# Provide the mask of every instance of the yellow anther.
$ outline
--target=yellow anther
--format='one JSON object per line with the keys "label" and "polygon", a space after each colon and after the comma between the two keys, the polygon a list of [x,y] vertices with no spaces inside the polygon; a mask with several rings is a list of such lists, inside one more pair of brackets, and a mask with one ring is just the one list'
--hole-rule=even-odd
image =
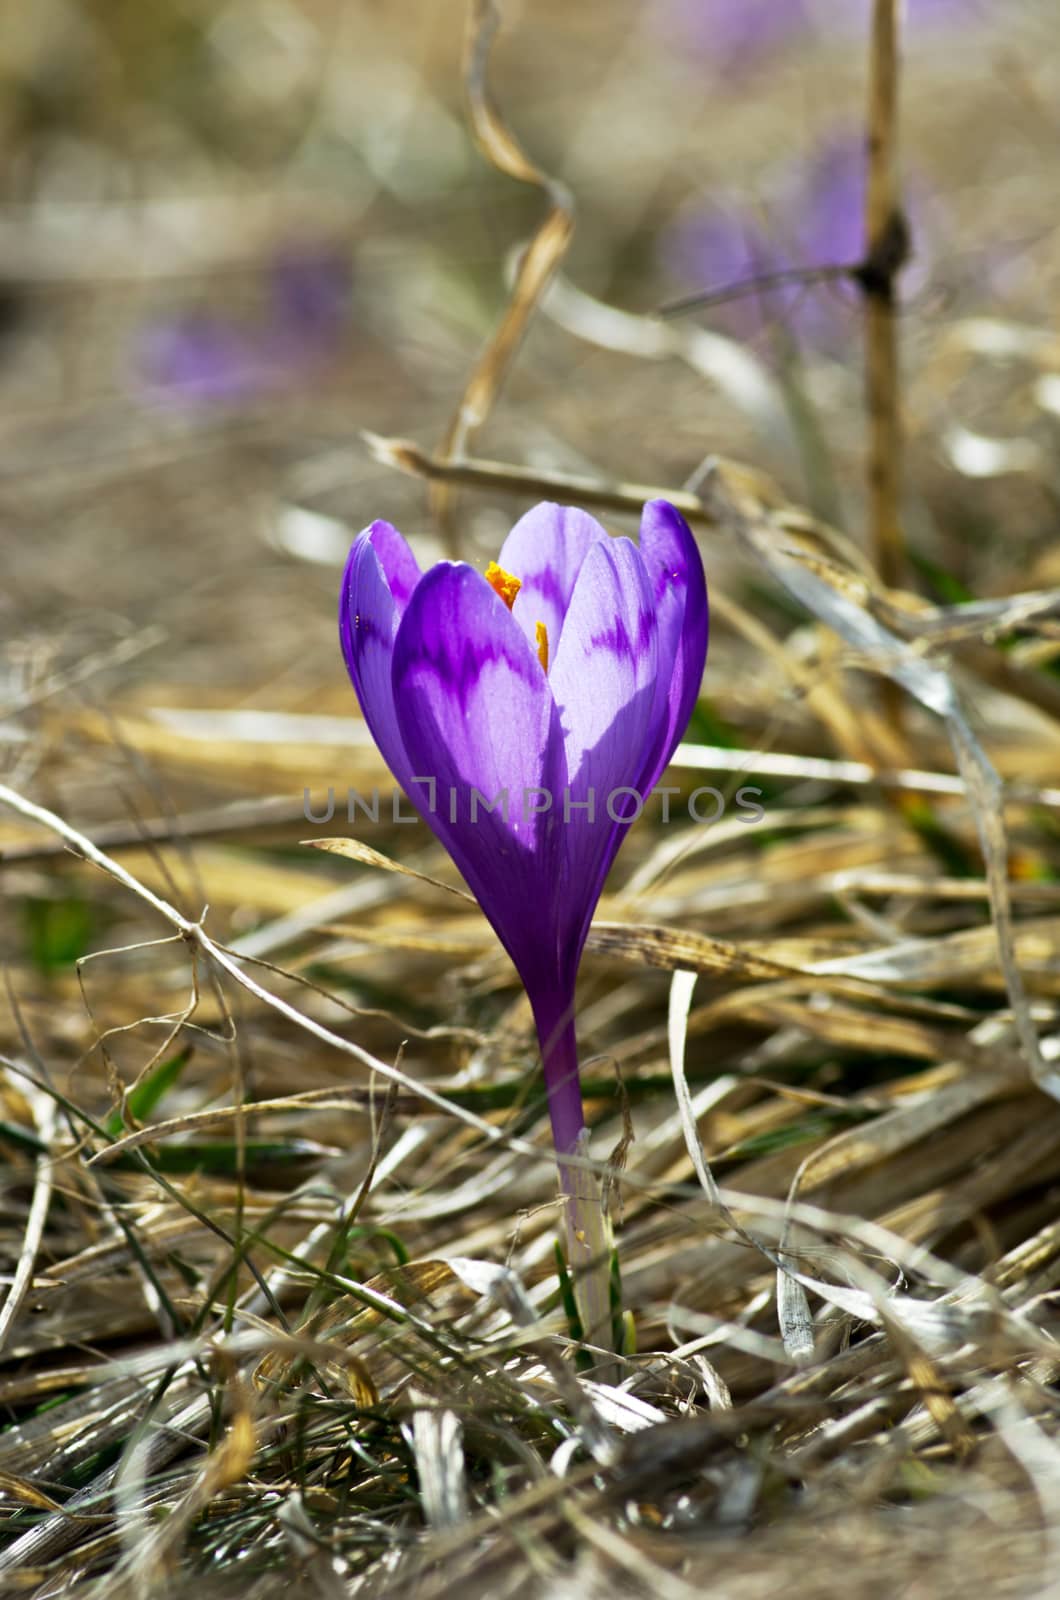
{"label": "yellow anther", "polygon": [[510,611],[522,586],[521,582],[518,578],[506,571],[495,562],[490,562],[485,573],[486,580],[504,602]]}
{"label": "yellow anther", "polygon": [[538,657],[544,671],[548,673],[549,663],[549,643],[546,625],[538,620],[535,624],[535,641]]}
{"label": "yellow anther", "polygon": [[[508,572],[497,563],[490,561],[484,575],[486,580],[507,606],[510,611],[522,587],[522,581],[514,575]],[[538,620],[535,625],[535,645],[537,654],[543,669],[547,673],[549,665],[549,643],[546,625]]]}

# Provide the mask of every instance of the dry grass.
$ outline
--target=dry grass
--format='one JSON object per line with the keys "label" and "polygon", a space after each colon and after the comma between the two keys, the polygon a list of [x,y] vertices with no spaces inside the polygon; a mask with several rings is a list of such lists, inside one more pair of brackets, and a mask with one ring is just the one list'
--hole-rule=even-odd
{"label": "dry grass", "polygon": [[[907,480],[865,493],[856,310],[844,356],[774,357],[648,313],[665,295],[644,254],[692,183],[706,190],[821,123],[821,94],[864,111],[864,63],[827,39],[717,112],[646,28],[617,45],[608,7],[526,7],[488,51],[489,8],[472,5],[462,69],[452,29],[410,2],[401,21],[375,7],[280,7],[327,44],[265,102],[237,72],[201,101],[167,103],[178,14],[268,48],[259,8],[168,10],[148,27],[85,4],[86,58],[64,130],[32,123],[30,57],[8,64],[19,141],[43,166],[12,186],[0,233],[18,240],[17,322],[6,365],[0,865],[6,907],[0,1074],[0,1590],[14,1594],[469,1595],[1046,1595],[1058,1569],[1060,1193],[1060,588],[1052,434],[1060,351],[1041,310],[1060,285],[1056,230],[1030,226],[1048,204],[1056,64],[1040,58],[1045,12],[1026,4],[969,50],[910,59],[903,136],[953,205],[951,252],[899,320],[905,364],[869,457],[902,420]],[[344,794],[388,783],[344,682],[333,630],[335,563],[353,529],[376,514],[478,560],[531,498],[575,498],[626,528],[649,490],[668,493],[702,529],[714,633],[703,700],[668,782],[723,790],[727,812],[710,827],[645,815],[624,847],[584,959],[578,1019],[594,1159],[606,1175],[637,1348],[613,1370],[572,1338],[554,1263],[555,1178],[528,1006],[483,919],[424,828],[344,816]],[[194,290],[246,307],[262,256],[294,230],[353,243],[356,303],[344,345],[305,383],[214,410],[149,404],[120,373],[130,328]],[[53,190],[74,152],[139,179],[134,260],[109,197],[95,196],[78,258],[56,245]],[[1030,239],[1024,301],[996,303],[974,270],[988,201],[1008,236]],[[882,584],[863,548],[898,515],[919,591]],[[126,59],[163,87],[147,155],[134,148],[144,106],[128,83],[107,112],[107,73]],[[175,169],[196,202],[175,262],[162,199]],[[1024,144],[972,191],[999,125]],[[735,803],[743,785],[760,788],[765,818],[748,827]],[[325,826],[303,815],[331,785],[339,808]],[[504,251],[530,233],[533,241],[502,286]],[[461,81],[480,150],[461,132]]]}

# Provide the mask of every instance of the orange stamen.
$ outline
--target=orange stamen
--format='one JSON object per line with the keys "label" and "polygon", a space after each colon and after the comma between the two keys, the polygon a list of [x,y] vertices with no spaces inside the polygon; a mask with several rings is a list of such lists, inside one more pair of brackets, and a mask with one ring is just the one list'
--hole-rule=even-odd
{"label": "orange stamen", "polygon": [[535,641],[538,657],[543,669],[547,674],[549,666],[549,643],[546,625],[538,620],[535,624]]}
{"label": "orange stamen", "polygon": [[485,572],[486,580],[504,602],[510,611],[522,586],[521,580],[506,571],[495,562],[490,561]]}

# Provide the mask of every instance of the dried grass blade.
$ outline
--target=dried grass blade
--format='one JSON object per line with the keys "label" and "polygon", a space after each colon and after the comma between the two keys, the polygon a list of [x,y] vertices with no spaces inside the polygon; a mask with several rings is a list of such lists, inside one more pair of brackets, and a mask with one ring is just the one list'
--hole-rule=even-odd
{"label": "dried grass blade", "polygon": [[463,1428],[457,1414],[447,1409],[437,1410],[427,1405],[422,1395],[419,1399],[412,1420],[412,1441],[425,1517],[431,1528],[446,1530],[458,1526],[467,1519],[466,1467],[463,1446]]}
{"label": "dried grass blade", "polygon": [[1047,1092],[1060,1100],[1060,1074],[1051,1071],[1044,1060],[1014,950],[1008,875],[1008,843],[1001,807],[1001,779],[972,732],[949,676],[880,624],[865,607],[866,583],[833,571],[786,542],[775,522],[726,484],[723,473],[714,470],[702,492],[719,522],[731,528],[754,552],[769,571],[805,608],[864,656],[870,669],[890,677],[924,707],[943,720],[972,804],[984,856],[1000,965],[1005,978],[1017,1033],[1032,1077]]}
{"label": "dried grass blade", "polygon": [[4,1346],[11,1332],[25,1296],[33,1280],[35,1265],[46,1223],[54,1185],[54,1155],[51,1147],[55,1132],[56,1104],[26,1079],[17,1086],[30,1102],[38,1136],[43,1147],[37,1159],[34,1189],[18,1259],[9,1291],[0,1311],[0,1350]]}
{"label": "dried grass blade", "polygon": [[450,884],[419,871],[391,858],[356,839],[331,837],[322,839],[300,841],[304,846],[343,856],[363,864],[407,877],[413,880],[442,890],[471,905],[478,905],[470,893],[456,885]]}
{"label": "dried grass blade", "polygon": [[[500,19],[492,0],[473,0],[469,14],[464,69],[465,95],[474,138],[489,161],[503,174],[541,189],[550,204],[547,215],[522,254],[506,308],[492,337],[476,364],[440,447],[443,459],[459,456],[489,415],[544,292],[567,250],[574,228],[573,201],[566,187],[540,170],[527,156],[501,115],[488,87],[488,57]],[[449,489],[443,482],[431,495],[435,511],[444,524],[449,498]]]}
{"label": "dried grass blade", "polygon": [[671,1071],[687,1150],[700,1184],[711,1203],[724,1210],[715,1181],[705,1160],[696,1124],[693,1102],[685,1070],[685,1051],[689,1011],[697,979],[696,972],[676,970],[671,983],[668,1016],[668,1041]]}

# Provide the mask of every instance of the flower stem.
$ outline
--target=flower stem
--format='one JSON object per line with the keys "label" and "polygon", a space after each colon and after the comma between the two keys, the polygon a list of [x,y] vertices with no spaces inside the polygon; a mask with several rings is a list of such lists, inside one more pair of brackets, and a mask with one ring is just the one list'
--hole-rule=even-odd
{"label": "flower stem", "polygon": [[571,1165],[563,1157],[588,1155],[588,1134],[585,1124],[580,1084],[572,995],[561,1005],[549,1004],[534,1007],[543,1062],[546,1091],[564,1201],[567,1265],[574,1283],[575,1296],[586,1342],[609,1349],[614,1347],[611,1300],[611,1234],[603,1209],[600,1188],[596,1175],[585,1167]]}

